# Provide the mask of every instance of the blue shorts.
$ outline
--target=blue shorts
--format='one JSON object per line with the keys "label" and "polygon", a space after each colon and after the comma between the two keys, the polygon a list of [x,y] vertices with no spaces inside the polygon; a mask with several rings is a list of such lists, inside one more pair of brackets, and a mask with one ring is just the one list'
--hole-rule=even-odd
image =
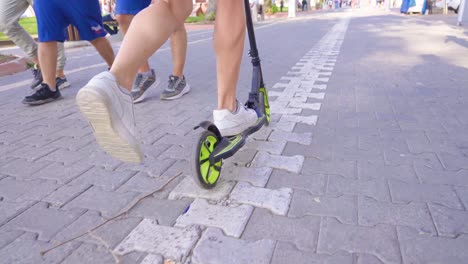
{"label": "blue shorts", "polygon": [[55,41],[62,42],[66,40],[67,36],[67,27],[71,24],[77,28],[81,39],[91,41],[99,37],[103,37],[107,34],[103,27],[100,7],[98,0],[34,0],[34,8],[37,18],[39,42],[44,42]]}
{"label": "blue shorts", "polygon": [[147,7],[151,4],[151,0],[116,0],[115,14],[118,15],[135,15]]}

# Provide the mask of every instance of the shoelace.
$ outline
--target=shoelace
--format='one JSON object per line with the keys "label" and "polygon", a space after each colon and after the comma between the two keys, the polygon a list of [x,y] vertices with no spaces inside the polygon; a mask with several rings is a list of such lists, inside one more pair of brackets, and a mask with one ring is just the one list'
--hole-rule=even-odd
{"label": "shoelace", "polygon": [[36,94],[39,96],[43,96],[47,95],[47,93],[48,87],[44,85],[41,85],[41,88],[36,91]]}
{"label": "shoelace", "polygon": [[168,84],[168,89],[166,90],[171,91],[175,91],[175,86],[176,88],[178,81],[181,79],[174,77],[176,76],[170,76],[169,81],[168,79],[169,86]]}

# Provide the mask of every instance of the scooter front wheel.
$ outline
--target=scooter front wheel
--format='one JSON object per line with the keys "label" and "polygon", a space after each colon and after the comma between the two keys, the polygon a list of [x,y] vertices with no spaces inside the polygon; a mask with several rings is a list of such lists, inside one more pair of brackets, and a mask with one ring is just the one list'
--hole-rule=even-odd
{"label": "scooter front wheel", "polygon": [[210,161],[210,157],[220,140],[213,132],[206,130],[199,134],[197,144],[195,144],[193,149],[193,153],[192,176],[194,177],[194,181],[201,187],[206,189],[210,189],[216,186],[216,184],[220,176],[223,163],[221,160],[213,164]]}

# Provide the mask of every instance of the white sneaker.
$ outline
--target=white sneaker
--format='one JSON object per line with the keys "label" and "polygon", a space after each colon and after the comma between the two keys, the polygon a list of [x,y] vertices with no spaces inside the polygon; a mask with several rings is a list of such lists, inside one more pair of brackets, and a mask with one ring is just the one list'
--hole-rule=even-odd
{"label": "white sneaker", "polygon": [[76,97],[77,103],[82,113],[90,123],[93,128],[94,134],[99,145],[109,154],[122,161],[140,163],[143,159],[143,154],[135,137],[135,126],[132,97],[130,93],[119,87],[113,74],[106,71],[97,75],[90,80],[87,85],[80,89]]}
{"label": "white sneaker", "polygon": [[236,114],[226,109],[220,110],[214,110],[213,115],[214,123],[219,130],[222,136],[231,136],[240,134],[248,128],[255,125],[258,120],[258,117],[255,110],[246,108],[247,107],[238,104],[238,110]]}

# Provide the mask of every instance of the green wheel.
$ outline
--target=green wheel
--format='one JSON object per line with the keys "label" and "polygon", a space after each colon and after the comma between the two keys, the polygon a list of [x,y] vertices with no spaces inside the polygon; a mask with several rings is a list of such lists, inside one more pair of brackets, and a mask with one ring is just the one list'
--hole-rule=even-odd
{"label": "green wheel", "polygon": [[194,181],[201,187],[207,189],[213,188],[216,184],[221,174],[222,160],[214,164],[210,164],[209,158],[211,154],[214,150],[219,141],[217,137],[213,132],[205,130],[199,135],[197,144],[194,147],[194,157],[192,167],[192,176],[194,177]]}
{"label": "green wheel", "polygon": [[264,114],[266,118],[266,122],[265,125],[267,126],[269,125],[271,116],[270,115],[270,109],[268,95],[266,88],[262,87],[259,89],[260,97],[260,103]]}

